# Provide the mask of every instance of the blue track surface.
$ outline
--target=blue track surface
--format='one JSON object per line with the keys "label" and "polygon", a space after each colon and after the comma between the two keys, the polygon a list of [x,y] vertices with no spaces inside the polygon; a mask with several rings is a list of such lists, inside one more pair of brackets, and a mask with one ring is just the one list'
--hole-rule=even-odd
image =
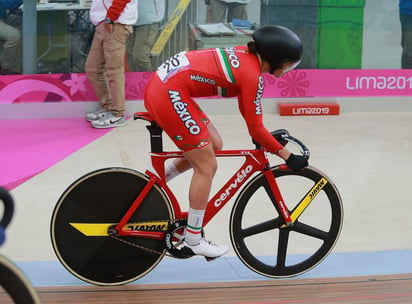
{"label": "blue track surface", "polygon": [[[157,284],[180,283],[233,281],[268,280],[268,278],[258,275],[247,268],[236,256],[222,258],[209,262],[202,258],[195,258],[180,260],[165,257],[158,266],[150,273],[141,279],[134,282],[134,284]],[[310,278],[343,277],[412,273],[412,250],[397,250],[395,251],[355,252],[347,253],[332,253],[316,268],[295,278],[306,279]],[[57,261],[44,261],[42,262],[17,262],[18,265],[36,287],[49,286],[69,286],[88,285],[73,276]]]}

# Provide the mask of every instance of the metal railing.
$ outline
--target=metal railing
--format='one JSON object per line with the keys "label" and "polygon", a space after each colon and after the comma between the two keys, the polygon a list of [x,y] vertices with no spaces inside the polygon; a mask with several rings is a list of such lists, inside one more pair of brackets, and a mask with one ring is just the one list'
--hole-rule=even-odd
{"label": "metal railing", "polygon": [[[23,70],[24,74],[46,73],[63,73],[84,72],[84,63],[86,60],[93,35],[94,28],[89,19],[88,11],[84,11],[68,12],[67,20],[69,21],[67,34],[70,38],[70,45],[65,45],[68,50],[68,54],[66,60],[63,65],[52,64],[49,66],[44,64],[43,60],[49,50],[37,57],[37,17],[36,2],[31,0],[24,0],[24,6],[31,7],[23,15]],[[153,67],[157,67],[165,60],[176,53],[181,51],[190,49],[190,37],[189,24],[196,24],[198,19],[198,1],[184,0],[166,0],[166,10],[165,17],[161,25],[159,36],[152,50],[152,61]],[[49,47],[59,47],[61,46],[49,41]],[[60,38],[60,33],[52,35]],[[52,33],[48,33],[49,38]]]}
{"label": "metal railing", "polygon": [[198,18],[197,14],[198,10],[197,9],[198,1],[185,0],[181,0],[177,2],[172,0],[167,0],[166,12],[172,9],[172,13],[166,17],[161,27],[161,31],[152,49],[151,53],[153,66],[156,67],[168,58],[177,53],[184,50],[189,50],[190,42],[190,29],[189,24],[197,22]]}

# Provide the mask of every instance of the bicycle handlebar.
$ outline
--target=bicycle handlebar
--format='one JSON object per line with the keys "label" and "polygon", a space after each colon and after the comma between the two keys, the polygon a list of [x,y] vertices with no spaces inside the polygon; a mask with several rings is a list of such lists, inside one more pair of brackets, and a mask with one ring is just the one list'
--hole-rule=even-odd
{"label": "bicycle handlebar", "polygon": [[[162,130],[153,119],[147,112],[135,112],[134,115],[134,120],[141,119],[148,121],[151,124],[146,127],[149,131],[151,138],[151,152],[163,152],[162,137]],[[299,140],[291,135],[286,129],[278,129],[270,133],[283,147],[289,142],[290,142],[298,146],[299,149],[302,156],[308,160],[310,156],[310,152],[308,148]],[[253,139],[251,140],[255,145],[257,150],[263,147]]]}
{"label": "bicycle handlebar", "polygon": [[[286,146],[287,143],[292,143],[298,147],[302,156],[307,160],[308,160],[310,156],[310,152],[303,142],[296,138],[291,135],[290,134],[286,129],[277,129],[279,130],[272,131],[271,134],[282,146]],[[262,146],[261,145],[257,143],[253,138],[252,141],[255,145],[257,150],[262,148]]]}

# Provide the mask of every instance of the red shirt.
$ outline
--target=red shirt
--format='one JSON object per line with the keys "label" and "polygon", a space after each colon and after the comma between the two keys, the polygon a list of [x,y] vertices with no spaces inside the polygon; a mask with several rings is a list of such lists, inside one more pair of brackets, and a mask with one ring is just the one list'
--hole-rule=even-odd
{"label": "red shirt", "polygon": [[239,109],[246,122],[250,136],[270,152],[277,154],[283,147],[270,133],[263,124],[261,101],[263,95],[264,85],[264,80],[261,74],[260,67],[260,63],[256,55],[249,52],[247,47],[243,46],[236,46],[236,47],[205,49],[179,53],[167,60],[157,69],[157,75],[164,84],[188,93],[189,96],[196,97],[207,97],[214,96],[233,97],[237,96]]}

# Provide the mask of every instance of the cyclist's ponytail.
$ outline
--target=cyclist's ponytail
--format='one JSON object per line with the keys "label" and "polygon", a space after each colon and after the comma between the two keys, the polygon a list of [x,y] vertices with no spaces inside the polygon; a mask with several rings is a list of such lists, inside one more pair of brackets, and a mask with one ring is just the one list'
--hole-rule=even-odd
{"label": "cyclist's ponytail", "polygon": [[253,54],[257,55],[258,53],[256,43],[255,41],[251,41],[247,43],[248,51]]}

